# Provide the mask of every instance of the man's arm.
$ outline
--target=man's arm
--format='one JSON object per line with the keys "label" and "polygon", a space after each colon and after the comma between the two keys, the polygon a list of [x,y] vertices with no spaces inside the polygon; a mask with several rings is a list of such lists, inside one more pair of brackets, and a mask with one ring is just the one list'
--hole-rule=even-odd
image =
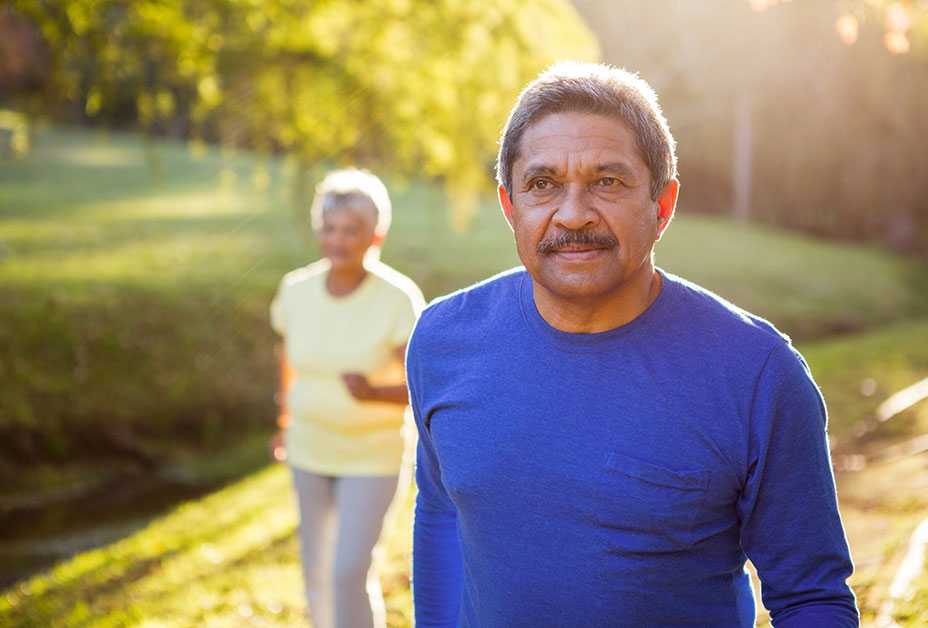
{"label": "man's arm", "polygon": [[755,565],[762,584],[762,597],[776,628],[810,628],[822,626],[855,628],[860,624],[854,596],[846,583],[853,569],[838,509],[827,439],[824,403],[804,361],[790,346],[775,347],[769,356],[755,388],[751,420],[751,441],[749,474],[738,504],[743,549]]}
{"label": "man's arm", "polygon": [[417,454],[416,480],[419,490],[416,500],[413,539],[413,570],[412,581],[416,626],[424,628],[439,627],[455,627],[458,622],[462,585],[462,560],[459,545],[456,511],[441,507],[441,499],[428,488],[432,481],[428,477],[433,473],[426,468],[432,464],[421,434]]}
{"label": "man's arm", "polygon": [[409,399],[419,434],[417,450],[416,479],[418,490],[414,516],[412,585],[416,627],[424,628],[457,626],[459,613],[463,578],[457,524],[457,512],[442,484],[439,462],[423,412],[419,391],[423,385],[416,339],[414,333],[407,355],[407,381],[409,388]]}

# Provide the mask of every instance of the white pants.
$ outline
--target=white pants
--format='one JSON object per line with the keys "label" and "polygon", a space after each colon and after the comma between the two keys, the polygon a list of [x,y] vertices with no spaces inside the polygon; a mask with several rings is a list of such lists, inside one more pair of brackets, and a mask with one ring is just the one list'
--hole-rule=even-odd
{"label": "white pants", "polygon": [[322,476],[291,467],[300,515],[300,536],[302,567],[310,620],[313,628],[385,628],[385,610],[378,576],[371,568],[372,552],[382,530],[385,515],[397,489],[398,476],[354,476],[338,477]]}

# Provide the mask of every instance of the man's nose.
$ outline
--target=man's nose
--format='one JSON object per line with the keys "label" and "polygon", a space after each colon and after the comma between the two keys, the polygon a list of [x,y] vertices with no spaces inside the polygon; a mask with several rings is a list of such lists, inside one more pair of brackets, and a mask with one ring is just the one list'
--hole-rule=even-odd
{"label": "man's nose", "polygon": [[592,207],[586,185],[567,185],[567,187],[559,205],[556,209],[553,218],[555,225],[567,230],[580,230],[593,225],[598,221],[598,214]]}

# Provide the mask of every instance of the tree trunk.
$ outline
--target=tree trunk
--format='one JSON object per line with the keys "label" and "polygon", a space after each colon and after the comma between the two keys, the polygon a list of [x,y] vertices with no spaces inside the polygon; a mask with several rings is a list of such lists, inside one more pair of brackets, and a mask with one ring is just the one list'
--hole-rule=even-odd
{"label": "tree trunk", "polygon": [[750,93],[743,87],[736,95],[735,102],[734,138],[732,176],[733,202],[732,208],[734,218],[737,222],[744,223],[748,222],[751,212],[752,152],[752,101]]}

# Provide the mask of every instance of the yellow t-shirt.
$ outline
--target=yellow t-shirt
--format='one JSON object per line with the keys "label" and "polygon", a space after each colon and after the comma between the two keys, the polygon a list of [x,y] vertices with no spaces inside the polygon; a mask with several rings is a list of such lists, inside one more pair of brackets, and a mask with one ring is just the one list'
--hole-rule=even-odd
{"label": "yellow t-shirt", "polygon": [[424,304],[422,293],[410,279],[380,262],[366,262],[367,275],[357,289],[342,297],[333,297],[326,288],[325,280],[329,265],[327,259],[290,272],[285,276],[271,305],[271,325],[285,340],[287,361],[294,373],[287,396],[287,406],[291,419],[285,435],[285,445],[289,463],[304,470],[325,475],[391,475],[399,472],[403,454],[403,434],[404,408],[396,404],[355,400],[341,379],[342,372],[362,372],[374,384],[397,384],[403,382],[403,365],[394,350],[405,345]]}

